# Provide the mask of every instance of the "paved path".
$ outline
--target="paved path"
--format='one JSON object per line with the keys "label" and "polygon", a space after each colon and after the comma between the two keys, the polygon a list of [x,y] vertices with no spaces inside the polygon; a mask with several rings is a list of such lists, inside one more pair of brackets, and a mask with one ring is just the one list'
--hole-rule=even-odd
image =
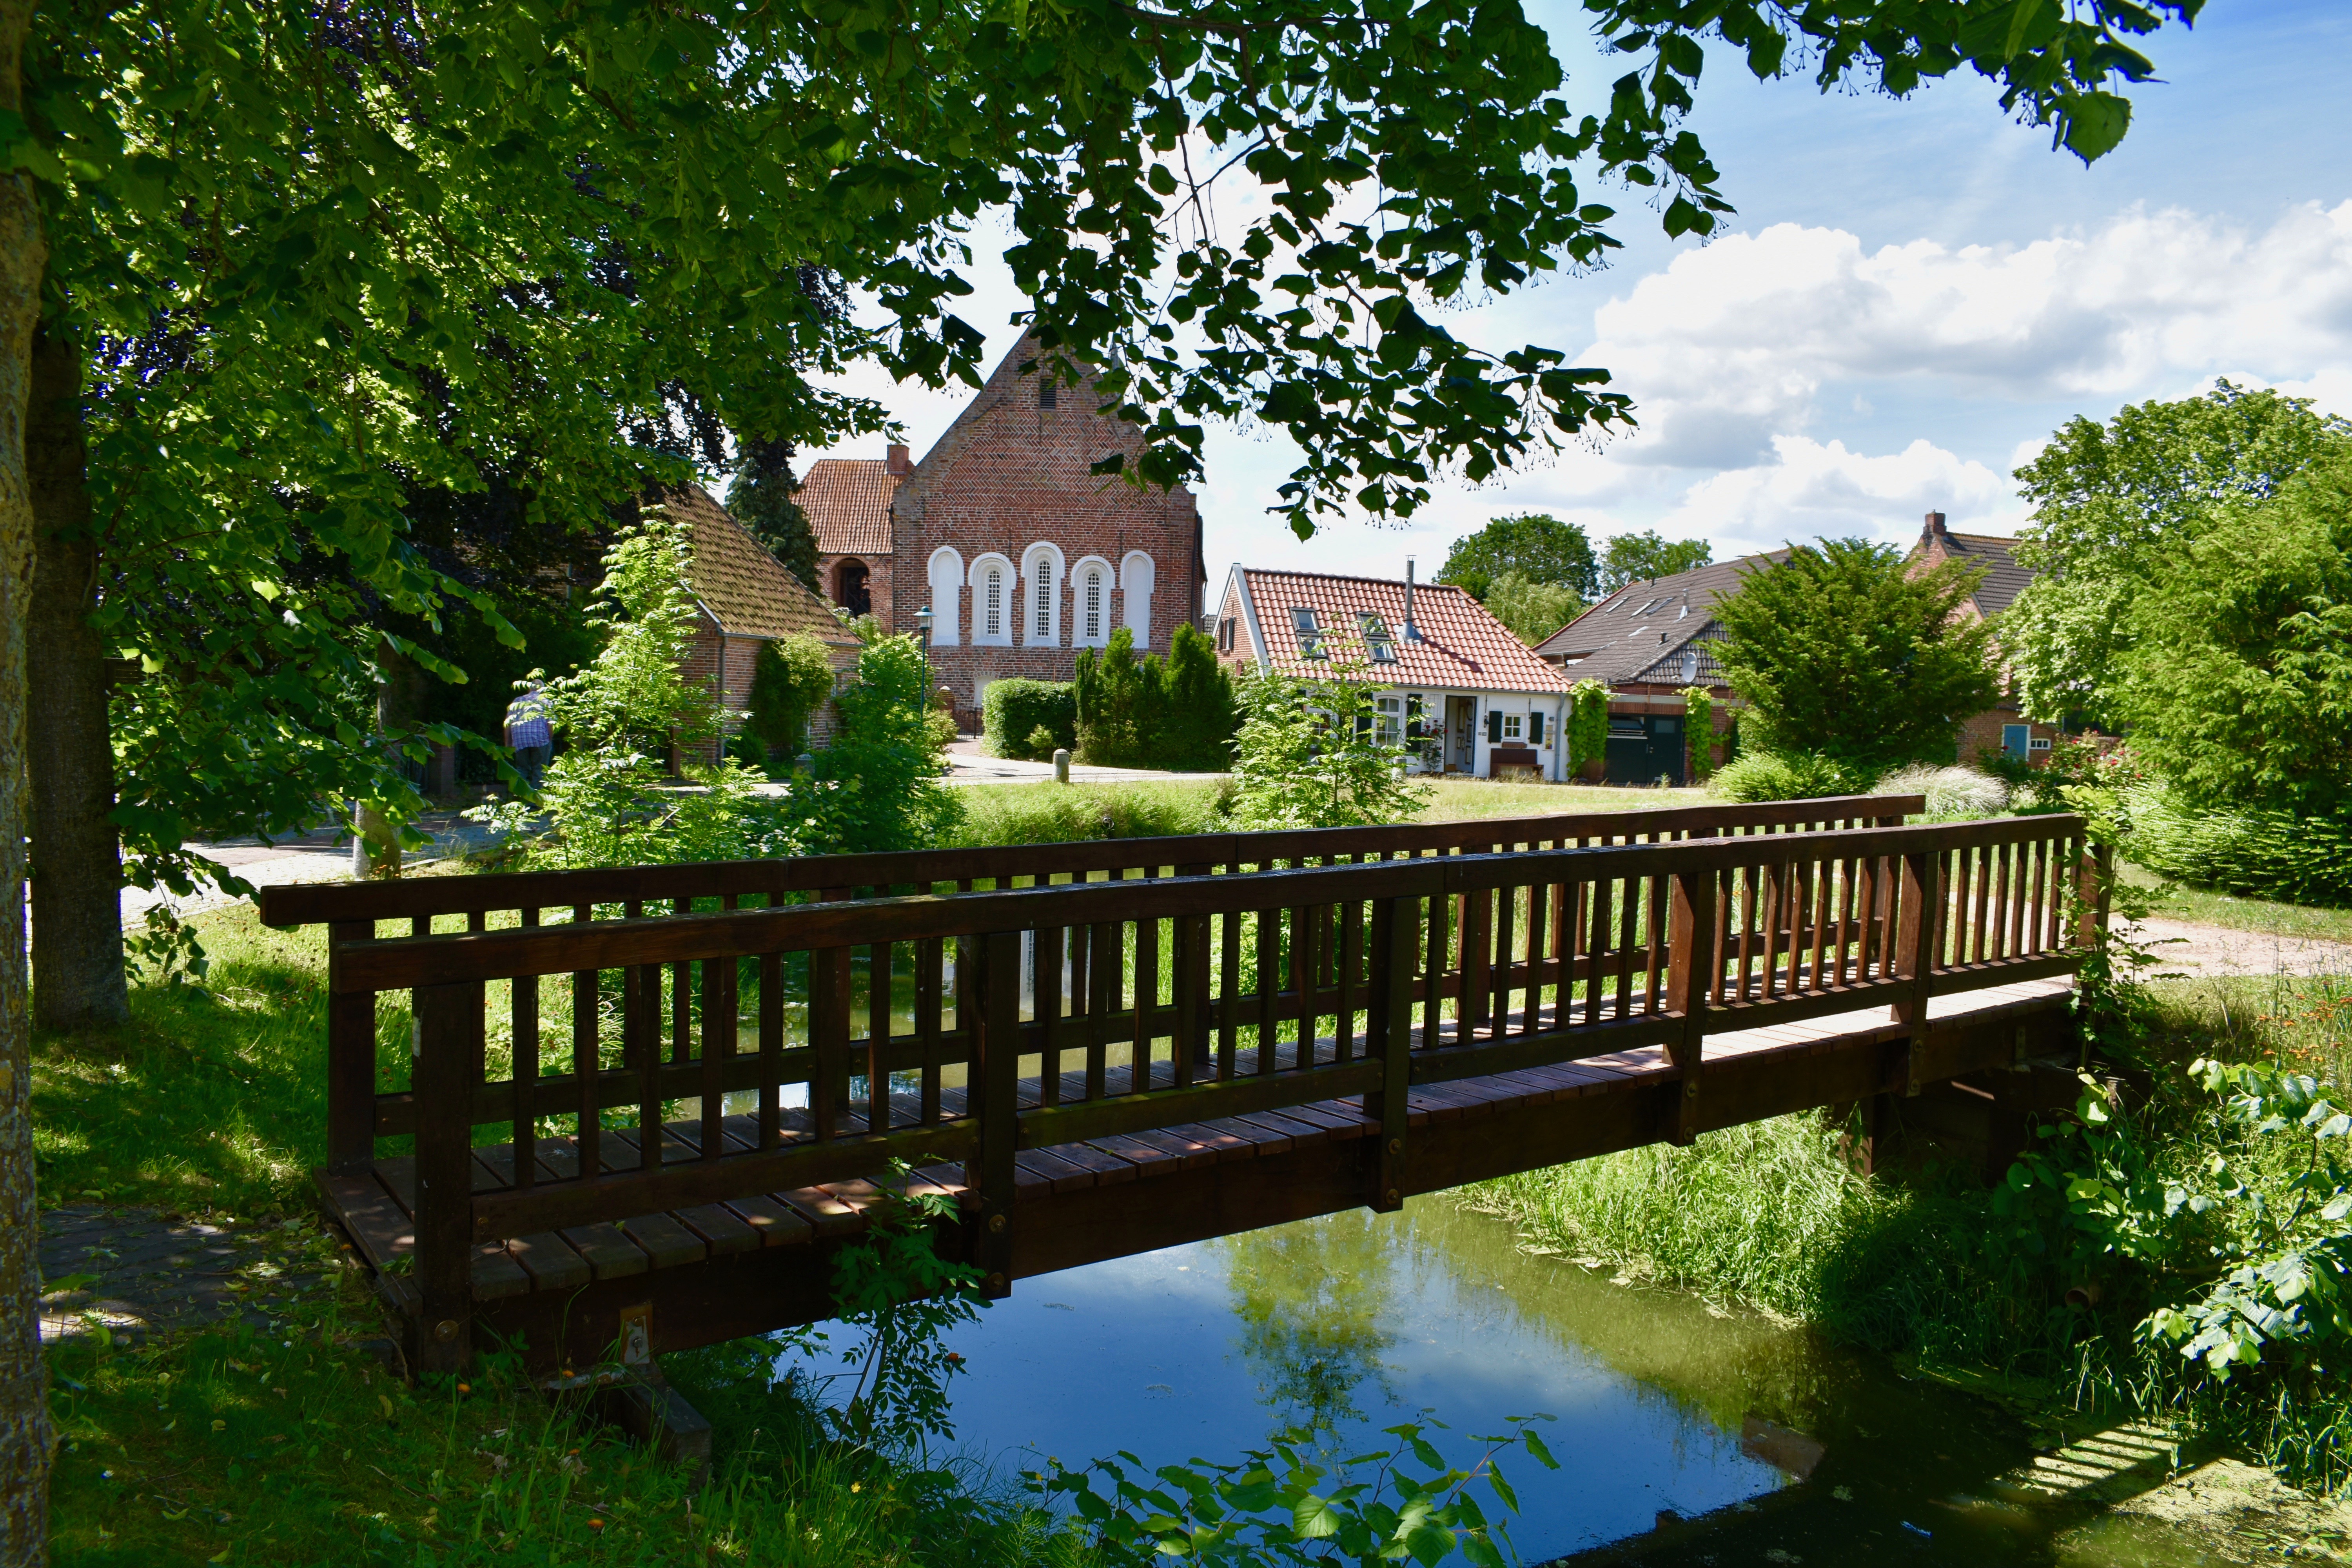
{"label": "paved path", "polygon": [[[1032,762],[996,757],[986,753],[982,739],[964,737],[947,748],[951,771],[945,782],[952,785],[1011,783],[1033,783],[1051,780],[1055,775],[1052,762]],[[1072,763],[1071,782],[1091,784],[1151,781],[1214,782],[1226,776],[1221,773],[1188,773],[1152,770],[1101,767]]]}
{"label": "paved path", "polygon": [[44,1343],[86,1336],[101,1324],[119,1340],[139,1341],[150,1334],[201,1325],[240,1315],[259,1330],[278,1320],[273,1310],[288,1296],[310,1287],[326,1276],[328,1267],[313,1249],[318,1229],[307,1221],[217,1225],[185,1219],[166,1219],[152,1209],[83,1205],[60,1207],[43,1214],[39,1257],[45,1280],[84,1282],[48,1290],[41,1300],[39,1328]]}
{"label": "paved path", "polygon": [[2156,973],[2176,973],[2200,979],[2222,975],[2310,975],[2326,973],[2352,975],[2352,943],[2251,931],[2154,918],[2138,922],[2139,940],[2153,951]]}

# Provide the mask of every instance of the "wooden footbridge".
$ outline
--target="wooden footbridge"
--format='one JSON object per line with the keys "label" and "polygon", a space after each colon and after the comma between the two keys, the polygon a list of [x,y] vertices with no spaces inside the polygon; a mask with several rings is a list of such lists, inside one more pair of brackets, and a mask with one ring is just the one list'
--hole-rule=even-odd
{"label": "wooden footbridge", "polygon": [[861,1235],[900,1165],[958,1205],[957,1247],[999,1295],[1023,1277],[1472,1182],[1812,1107],[1874,1102],[2061,1043],[2072,976],[2094,934],[2095,861],[2076,816],[1902,827],[1916,797],[1857,798],[1511,820],[264,889],[265,921],[330,926],[330,1162],[317,1182],[405,1325],[418,1370],[456,1370],[487,1333],[522,1343],[533,1365],[592,1365],[629,1332],[658,1352],[831,1316],[832,1254]]}

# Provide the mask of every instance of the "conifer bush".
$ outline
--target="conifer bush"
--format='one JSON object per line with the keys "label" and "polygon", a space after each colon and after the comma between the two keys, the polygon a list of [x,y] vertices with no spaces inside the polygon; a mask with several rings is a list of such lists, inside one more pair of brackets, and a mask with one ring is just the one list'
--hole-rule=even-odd
{"label": "conifer bush", "polygon": [[1169,657],[1135,655],[1131,631],[1122,626],[1099,655],[1090,648],[1078,651],[1075,682],[1076,759],[1088,764],[1216,773],[1232,767],[1239,720],[1232,680],[1217,658],[1212,639],[1186,624],[1177,629]]}

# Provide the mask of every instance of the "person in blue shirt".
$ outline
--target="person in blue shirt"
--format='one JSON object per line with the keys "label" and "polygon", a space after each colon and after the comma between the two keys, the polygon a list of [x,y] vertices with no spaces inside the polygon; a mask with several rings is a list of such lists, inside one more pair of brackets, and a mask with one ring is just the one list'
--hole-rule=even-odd
{"label": "person in blue shirt", "polygon": [[544,767],[551,753],[552,739],[547,701],[541,685],[534,682],[524,684],[506,711],[504,731],[505,743],[514,751],[515,763],[527,787],[535,791],[540,787]]}

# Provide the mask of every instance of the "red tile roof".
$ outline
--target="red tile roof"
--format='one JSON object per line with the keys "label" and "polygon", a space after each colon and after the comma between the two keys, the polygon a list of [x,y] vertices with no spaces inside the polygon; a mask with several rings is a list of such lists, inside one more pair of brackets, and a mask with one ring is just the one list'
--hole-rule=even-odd
{"label": "red tile roof", "polygon": [[1370,678],[1393,686],[1555,693],[1566,690],[1569,682],[1466,593],[1458,588],[1421,583],[1414,587],[1413,616],[1422,640],[1404,638],[1405,584],[1402,581],[1239,568],[1248,605],[1254,609],[1260,650],[1275,668],[1290,674],[1328,675],[1331,663],[1302,658],[1291,613],[1293,607],[1312,609],[1328,647],[1344,662],[1370,658],[1360,616],[1375,614],[1385,623],[1397,651],[1397,662],[1370,665]]}
{"label": "red tile roof", "polygon": [[885,459],[826,458],[814,461],[793,496],[814,528],[821,553],[873,555],[891,553],[893,543],[889,508],[902,476],[890,473]]}

